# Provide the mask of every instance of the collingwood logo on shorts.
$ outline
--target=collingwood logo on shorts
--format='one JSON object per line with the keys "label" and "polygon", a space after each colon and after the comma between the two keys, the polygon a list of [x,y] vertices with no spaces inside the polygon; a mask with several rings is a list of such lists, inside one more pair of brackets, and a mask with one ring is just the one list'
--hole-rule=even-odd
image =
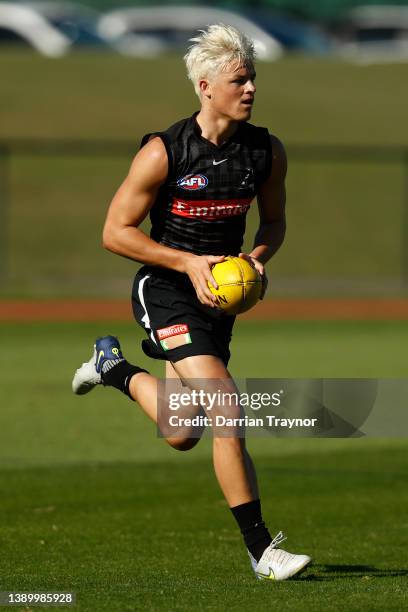
{"label": "collingwood logo on shorts", "polygon": [[181,178],[177,181],[177,185],[183,189],[192,191],[193,190],[199,190],[205,188],[208,184],[208,178],[201,174],[191,174]]}

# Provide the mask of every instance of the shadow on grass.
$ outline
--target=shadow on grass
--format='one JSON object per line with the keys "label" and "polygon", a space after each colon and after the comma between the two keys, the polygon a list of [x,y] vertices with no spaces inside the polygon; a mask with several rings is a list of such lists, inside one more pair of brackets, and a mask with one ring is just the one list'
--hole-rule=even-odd
{"label": "shadow on grass", "polygon": [[308,572],[292,579],[292,580],[313,581],[320,581],[354,577],[364,579],[405,576],[408,576],[408,569],[379,569],[371,566],[361,565],[313,565],[308,568]]}

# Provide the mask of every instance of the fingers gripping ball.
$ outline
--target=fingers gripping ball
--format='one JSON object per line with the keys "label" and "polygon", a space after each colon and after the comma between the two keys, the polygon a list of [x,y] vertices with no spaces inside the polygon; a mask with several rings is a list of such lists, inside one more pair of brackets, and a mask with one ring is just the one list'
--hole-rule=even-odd
{"label": "fingers gripping ball", "polygon": [[217,298],[217,305],[228,314],[233,315],[239,314],[245,312],[254,306],[259,299],[262,289],[262,279],[256,269],[251,266],[249,262],[244,259],[237,257],[228,256],[224,261],[213,266],[212,270],[212,274],[218,285],[218,289],[215,289],[209,282],[208,284],[211,291]]}

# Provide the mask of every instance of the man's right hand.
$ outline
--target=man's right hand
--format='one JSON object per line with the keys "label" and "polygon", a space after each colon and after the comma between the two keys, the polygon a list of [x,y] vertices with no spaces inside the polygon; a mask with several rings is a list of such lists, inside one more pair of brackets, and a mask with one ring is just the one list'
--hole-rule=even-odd
{"label": "man's right hand", "polygon": [[211,270],[212,266],[225,260],[225,256],[218,256],[206,255],[202,256],[185,253],[184,271],[189,277],[195,289],[199,301],[203,304],[212,307],[216,307],[216,298],[209,289],[208,284],[209,282],[217,290],[218,286],[212,274]]}

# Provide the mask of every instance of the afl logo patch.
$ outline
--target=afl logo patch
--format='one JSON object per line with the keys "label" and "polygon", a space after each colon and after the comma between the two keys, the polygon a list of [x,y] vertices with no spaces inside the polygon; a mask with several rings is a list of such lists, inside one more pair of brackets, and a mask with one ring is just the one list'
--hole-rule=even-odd
{"label": "afl logo patch", "polygon": [[206,176],[199,174],[193,174],[185,176],[177,181],[177,185],[183,189],[188,190],[199,190],[205,188],[208,184],[208,180]]}

